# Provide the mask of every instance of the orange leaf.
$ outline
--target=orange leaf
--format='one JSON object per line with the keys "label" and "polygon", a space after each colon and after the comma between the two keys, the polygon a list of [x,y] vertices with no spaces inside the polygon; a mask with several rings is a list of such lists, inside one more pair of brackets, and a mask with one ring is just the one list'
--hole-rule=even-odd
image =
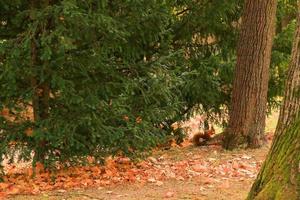
{"label": "orange leaf", "polygon": [[129,121],[129,117],[126,115],[124,115],[123,118],[125,121]]}
{"label": "orange leaf", "polygon": [[12,184],[6,183],[0,183],[0,190],[5,191],[5,189],[6,189]]}
{"label": "orange leaf", "polygon": [[142,119],[139,115],[136,119],[136,123],[139,124],[142,122]]}
{"label": "orange leaf", "polygon": [[8,191],[7,190],[7,194],[12,195],[21,193],[20,192],[20,188],[16,187],[10,187]]}
{"label": "orange leaf", "polygon": [[25,130],[25,134],[29,137],[33,136],[33,129],[32,128],[28,128]]}
{"label": "orange leaf", "polygon": [[37,161],[36,166],[35,170],[36,168],[36,173],[40,173],[44,171],[44,165],[42,163],[38,162]]}
{"label": "orange leaf", "polygon": [[226,189],[230,188],[230,184],[228,180],[227,180],[223,182],[218,188],[222,189]]}
{"label": "orange leaf", "polygon": [[203,172],[208,171],[208,168],[206,166],[199,164],[197,164],[193,166],[192,169],[197,172]]}
{"label": "orange leaf", "polygon": [[9,109],[7,108],[3,108],[1,112],[1,115],[4,116],[9,116]]}
{"label": "orange leaf", "polygon": [[7,199],[8,194],[4,192],[0,192],[0,200],[3,200]]}
{"label": "orange leaf", "polygon": [[170,191],[165,194],[165,198],[169,198],[174,197],[175,193],[171,191]]}

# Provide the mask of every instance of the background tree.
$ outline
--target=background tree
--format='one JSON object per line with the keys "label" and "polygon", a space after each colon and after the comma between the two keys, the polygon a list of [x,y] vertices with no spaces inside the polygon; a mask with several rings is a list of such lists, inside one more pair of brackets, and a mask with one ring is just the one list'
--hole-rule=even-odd
{"label": "background tree", "polygon": [[[228,117],[228,108],[230,105],[233,77],[233,69],[236,62],[236,53],[237,36],[240,30],[241,8],[244,1],[203,1],[196,3],[188,0],[186,1],[178,1],[173,5],[176,9],[175,17],[173,28],[174,32],[173,45],[175,49],[184,49],[186,56],[182,83],[178,85],[182,88],[178,95],[182,99],[184,107],[176,119],[179,120],[185,116],[189,116],[195,113],[202,113],[208,116],[210,122],[217,123],[226,126]],[[295,16],[294,1],[280,1],[278,7],[277,18],[276,35],[273,47],[269,78],[268,101],[268,110],[279,106],[280,99],[279,97],[283,96],[285,76],[288,64],[295,25],[293,20],[286,22],[287,28],[282,28],[282,20],[287,18],[287,14],[291,20]]]}
{"label": "background tree", "polygon": [[271,54],[272,43],[275,29],[276,0],[269,0],[267,1],[245,1],[244,12],[242,18],[242,24],[237,51],[237,62],[235,70],[232,95],[232,103],[229,116],[229,124],[225,134],[224,143],[224,148],[231,149],[243,145],[253,148],[261,146],[264,135],[265,121],[267,101],[267,95],[269,75],[269,69]]}
{"label": "background tree", "polygon": [[209,1],[203,1],[195,3],[194,1],[180,1],[175,6],[178,11],[176,15],[177,19],[174,24],[174,47],[183,49],[186,55],[185,59],[186,66],[183,81],[181,85],[182,93],[178,94],[183,100],[185,106],[182,112],[183,114],[204,113],[213,121],[220,122],[226,121],[227,107],[230,100],[230,95],[232,79],[232,73],[235,60],[235,49],[238,30],[238,21],[240,17],[240,7],[241,1],[233,1],[215,1],[212,3]]}

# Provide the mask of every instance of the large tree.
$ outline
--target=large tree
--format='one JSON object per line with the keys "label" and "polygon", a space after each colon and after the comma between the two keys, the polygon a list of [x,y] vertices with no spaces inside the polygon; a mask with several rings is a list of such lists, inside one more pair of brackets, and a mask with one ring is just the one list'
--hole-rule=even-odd
{"label": "large tree", "polygon": [[284,199],[295,200],[300,198],[300,192],[299,194],[300,184],[299,166],[300,156],[300,120],[299,116],[300,104],[299,92],[300,86],[300,28],[300,1],[298,1],[298,7],[297,26],[295,34],[292,52],[292,56],[289,68],[283,105],[280,112],[279,121],[276,129],[275,136],[271,149],[263,166],[249,194],[248,199]]}
{"label": "large tree", "polygon": [[300,56],[299,46],[300,36],[299,17],[298,15],[297,22],[297,30],[296,28],[294,39],[292,52],[292,56],[288,72],[284,97],[283,105],[281,106],[280,113],[277,126],[276,129],[276,135],[280,135],[284,133],[295,120],[299,114],[300,104],[299,92],[300,92]]}
{"label": "large tree", "polygon": [[269,68],[271,55],[271,51],[275,25],[275,16],[277,4],[277,0],[246,0],[244,4],[244,11],[242,17],[242,22],[239,40],[237,50],[237,61],[235,70],[232,97],[232,103],[230,111],[230,116],[229,125],[225,133],[224,142],[224,147],[230,149],[243,145],[253,148],[261,146],[265,125],[265,120],[267,101],[267,95],[269,75]]}

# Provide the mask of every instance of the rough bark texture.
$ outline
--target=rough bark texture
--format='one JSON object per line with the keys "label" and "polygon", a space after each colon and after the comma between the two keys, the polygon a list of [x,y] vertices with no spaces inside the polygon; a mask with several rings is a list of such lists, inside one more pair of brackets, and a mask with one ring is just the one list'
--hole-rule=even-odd
{"label": "rough bark texture", "polygon": [[230,117],[228,129],[226,130],[224,140],[224,148],[231,149],[244,145],[251,148],[256,148],[262,145],[265,123],[269,69],[272,45],[275,29],[275,16],[277,3],[276,0],[246,0],[244,6],[244,11],[242,19],[242,23],[239,41],[237,49],[237,62],[234,77],[232,100],[232,106],[230,110]]}
{"label": "rough bark texture", "polygon": [[264,164],[261,169],[259,174],[248,196],[248,200],[300,200],[300,176],[299,172],[300,150],[300,117],[293,126],[292,124],[289,129],[285,129],[284,134],[277,135],[270,151]]}
{"label": "rough bark texture", "polygon": [[[297,27],[295,32],[294,37],[292,52],[291,61],[289,66],[285,92],[283,104],[281,108],[278,123],[276,129],[276,135],[281,134],[285,131],[288,126],[297,118],[299,112],[300,106],[300,50],[300,17],[300,13],[298,13],[297,19]],[[300,2],[298,2],[298,12],[300,11]]]}
{"label": "rough bark texture", "polygon": [[300,1],[298,1],[298,7],[297,26],[294,38],[292,52],[292,56],[289,68],[284,99],[281,109],[278,124],[276,129],[275,136],[271,149],[263,166],[249,194],[248,199],[251,200],[255,199],[262,200],[266,199],[275,200],[287,199],[292,200],[300,199],[300,176],[299,172],[300,152],[300,120],[299,116],[300,100],[299,96],[300,78],[300,31]]}

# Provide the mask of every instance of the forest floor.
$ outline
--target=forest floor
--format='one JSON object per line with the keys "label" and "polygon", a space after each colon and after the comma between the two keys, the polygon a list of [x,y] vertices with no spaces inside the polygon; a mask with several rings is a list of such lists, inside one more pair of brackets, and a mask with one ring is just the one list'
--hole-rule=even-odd
{"label": "forest floor", "polygon": [[[135,164],[126,158],[120,158],[112,160],[105,169],[100,170],[83,168],[77,170],[65,172],[57,178],[53,184],[49,186],[44,175],[37,178],[39,181],[20,178],[23,182],[23,186],[16,189],[20,181],[15,181],[14,185],[6,186],[12,192],[4,199],[25,200],[70,200],[79,200],[83,199],[102,200],[158,200],[162,199],[179,200],[240,200],[245,199],[269,149],[272,137],[269,137],[269,141],[268,145],[260,149],[227,151],[216,145],[197,147],[187,143],[183,147],[175,146],[168,150],[159,150],[154,152],[152,156],[141,162]],[[267,120],[267,132],[272,132],[275,128],[278,113],[276,113]],[[27,183],[29,189],[24,189]]]}
{"label": "forest floor", "polygon": [[137,200],[141,199],[146,200],[173,199],[192,200],[239,200],[245,199],[268,150],[268,147],[254,150],[245,150],[225,151],[216,146],[206,147],[197,147],[190,146],[182,148],[173,148],[167,151],[161,151],[157,152],[145,162],[143,167],[146,179],[143,182],[143,177],[140,178],[141,181],[131,182],[123,182],[113,185],[94,187],[83,189],[68,190],[60,189],[49,192],[43,192],[37,195],[21,195],[10,197],[11,199],[20,200],[30,199],[35,200],[57,200],[66,199],[79,200],[83,199],[104,200]]}

